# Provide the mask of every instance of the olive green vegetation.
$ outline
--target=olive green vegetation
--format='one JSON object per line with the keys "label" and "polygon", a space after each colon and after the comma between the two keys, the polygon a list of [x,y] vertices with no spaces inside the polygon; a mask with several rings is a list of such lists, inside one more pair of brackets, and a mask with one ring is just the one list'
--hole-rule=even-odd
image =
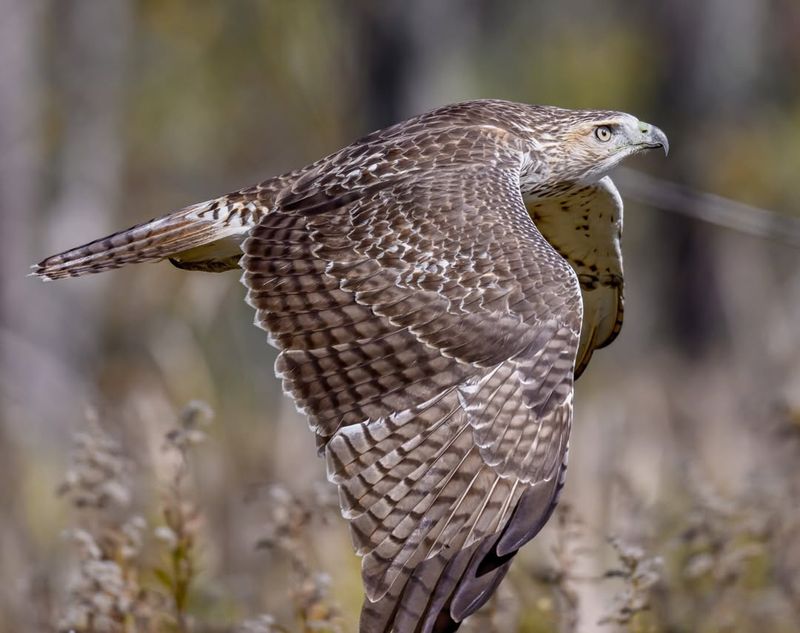
{"label": "olive green vegetation", "polygon": [[[800,213],[800,48],[798,3],[733,0],[724,3],[452,0],[403,2],[284,0],[174,1],[0,0],[5,29],[0,40],[0,434],[0,633],[59,629],[83,631],[353,631],[361,599],[359,567],[305,421],[284,397],[271,369],[276,355],[252,321],[237,274],[185,273],[166,264],[138,266],[87,279],[45,284],[25,277],[28,265],[57,250],[309,162],[374,129],[443,103],[479,97],[624,110],[660,125],[670,136],[671,156],[640,159],[634,169],[796,218]],[[800,618],[800,336],[800,250],[688,219],[697,209],[658,210],[629,202],[625,219],[626,322],[618,341],[596,355],[577,388],[569,477],[562,509],[519,558],[497,596],[463,630],[537,633],[594,630],[664,633],[795,632]],[[206,405],[216,412],[213,425],[199,424]]]}

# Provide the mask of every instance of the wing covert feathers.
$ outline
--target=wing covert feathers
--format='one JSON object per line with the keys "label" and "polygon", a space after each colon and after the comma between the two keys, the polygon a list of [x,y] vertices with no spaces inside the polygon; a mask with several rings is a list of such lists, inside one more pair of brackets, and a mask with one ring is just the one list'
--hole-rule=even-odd
{"label": "wing covert feathers", "polygon": [[326,460],[329,478],[338,486],[343,516],[349,520],[353,543],[361,558],[366,597],[360,627],[362,633],[450,632],[491,595],[517,549],[537,532],[553,507],[562,480],[571,416],[573,370],[581,319],[579,286],[573,272],[543,239],[527,215],[519,191],[519,152],[495,133],[452,130],[448,165],[435,166],[424,155],[411,176],[396,168],[420,140],[398,137],[359,158],[358,148],[346,148],[353,156],[323,162],[280,196],[274,212],[264,216],[243,244],[243,279],[259,325],[281,351],[275,366],[285,388],[308,418]]}

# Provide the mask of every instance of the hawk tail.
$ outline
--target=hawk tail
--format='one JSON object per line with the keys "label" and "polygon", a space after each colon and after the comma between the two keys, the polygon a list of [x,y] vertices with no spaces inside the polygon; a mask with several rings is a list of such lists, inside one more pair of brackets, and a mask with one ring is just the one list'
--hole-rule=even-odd
{"label": "hawk tail", "polygon": [[257,221],[258,209],[253,203],[232,204],[228,196],[190,206],[168,215],[140,224],[46,258],[34,266],[32,274],[46,281],[102,272],[129,264],[159,261],[167,258],[177,267],[215,272],[236,268],[241,254],[239,244],[251,226]]}

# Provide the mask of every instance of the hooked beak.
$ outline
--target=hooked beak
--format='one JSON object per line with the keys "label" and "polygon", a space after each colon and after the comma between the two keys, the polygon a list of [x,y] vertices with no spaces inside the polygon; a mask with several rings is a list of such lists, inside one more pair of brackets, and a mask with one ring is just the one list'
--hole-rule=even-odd
{"label": "hooked beak", "polygon": [[662,148],[667,156],[669,149],[669,143],[666,135],[662,130],[655,126],[644,122],[639,122],[639,130],[641,133],[641,139],[638,144],[645,149],[651,149]]}

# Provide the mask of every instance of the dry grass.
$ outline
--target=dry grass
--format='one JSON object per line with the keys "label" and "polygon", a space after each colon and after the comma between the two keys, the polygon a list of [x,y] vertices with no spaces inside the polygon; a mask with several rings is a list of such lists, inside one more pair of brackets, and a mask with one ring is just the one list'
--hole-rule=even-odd
{"label": "dry grass", "polygon": [[325,526],[336,505],[329,489],[315,488],[316,495],[306,501],[294,496],[283,486],[273,485],[266,491],[269,520],[261,527],[266,535],[255,544],[287,560],[291,569],[284,595],[292,604],[296,621],[282,624],[271,614],[261,614],[237,624],[218,625],[201,617],[193,596],[196,584],[204,582],[203,552],[214,547],[203,528],[207,521],[195,498],[197,491],[191,479],[195,448],[207,440],[205,429],[213,417],[209,406],[193,401],[180,412],[176,424],[165,433],[162,449],[170,464],[167,478],[157,483],[158,490],[145,491],[140,504],[133,499],[147,481],[117,440],[110,436],[93,413],[88,419],[86,429],[74,434],[74,451],[70,467],[56,493],[73,507],[73,525],[63,532],[74,554],[70,580],[56,613],[57,631],[81,633],[135,633],[233,630],[251,633],[274,632],[342,632],[337,610],[329,597],[330,576],[316,569],[309,543],[310,531]]}
{"label": "dry grass", "polygon": [[[68,552],[64,584],[28,594],[47,629],[80,633],[222,632],[261,633],[341,633],[352,629],[359,596],[350,572],[340,570],[327,551],[329,532],[342,532],[335,489],[322,481],[295,487],[288,478],[281,482],[251,484],[236,504],[242,516],[236,538],[249,534],[249,548],[264,576],[242,569],[240,579],[225,573],[220,560],[226,550],[208,494],[201,484],[206,467],[214,468],[216,443],[208,405],[192,402],[162,431],[159,449],[148,454],[110,421],[90,413],[84,428],[74,434],[71,462],[55,494],[71,509],[64,517],[62,551]],[[792,409],[778,407],[765,441],[774,449],[775,461],[736,498],[724,494],[695,469],[682,473],[683,488],[663,491],[670,503],[644,501],[634,482],[618,472],[613,486],[624,502],[604,528],[586,520],[573,501],[563,502],[542,537],[516,563],[507,581],[483,610],[464,625],[464,632],[576,633],[590,630],[642,633],[744,631],[791,632],[800,615],[800,545],[800,519],[796,480],[787,475],[800,455],[800,439]],[[777,480],[783,492],[764,493]],[[254,601],[252,585],[264,585]]]}

